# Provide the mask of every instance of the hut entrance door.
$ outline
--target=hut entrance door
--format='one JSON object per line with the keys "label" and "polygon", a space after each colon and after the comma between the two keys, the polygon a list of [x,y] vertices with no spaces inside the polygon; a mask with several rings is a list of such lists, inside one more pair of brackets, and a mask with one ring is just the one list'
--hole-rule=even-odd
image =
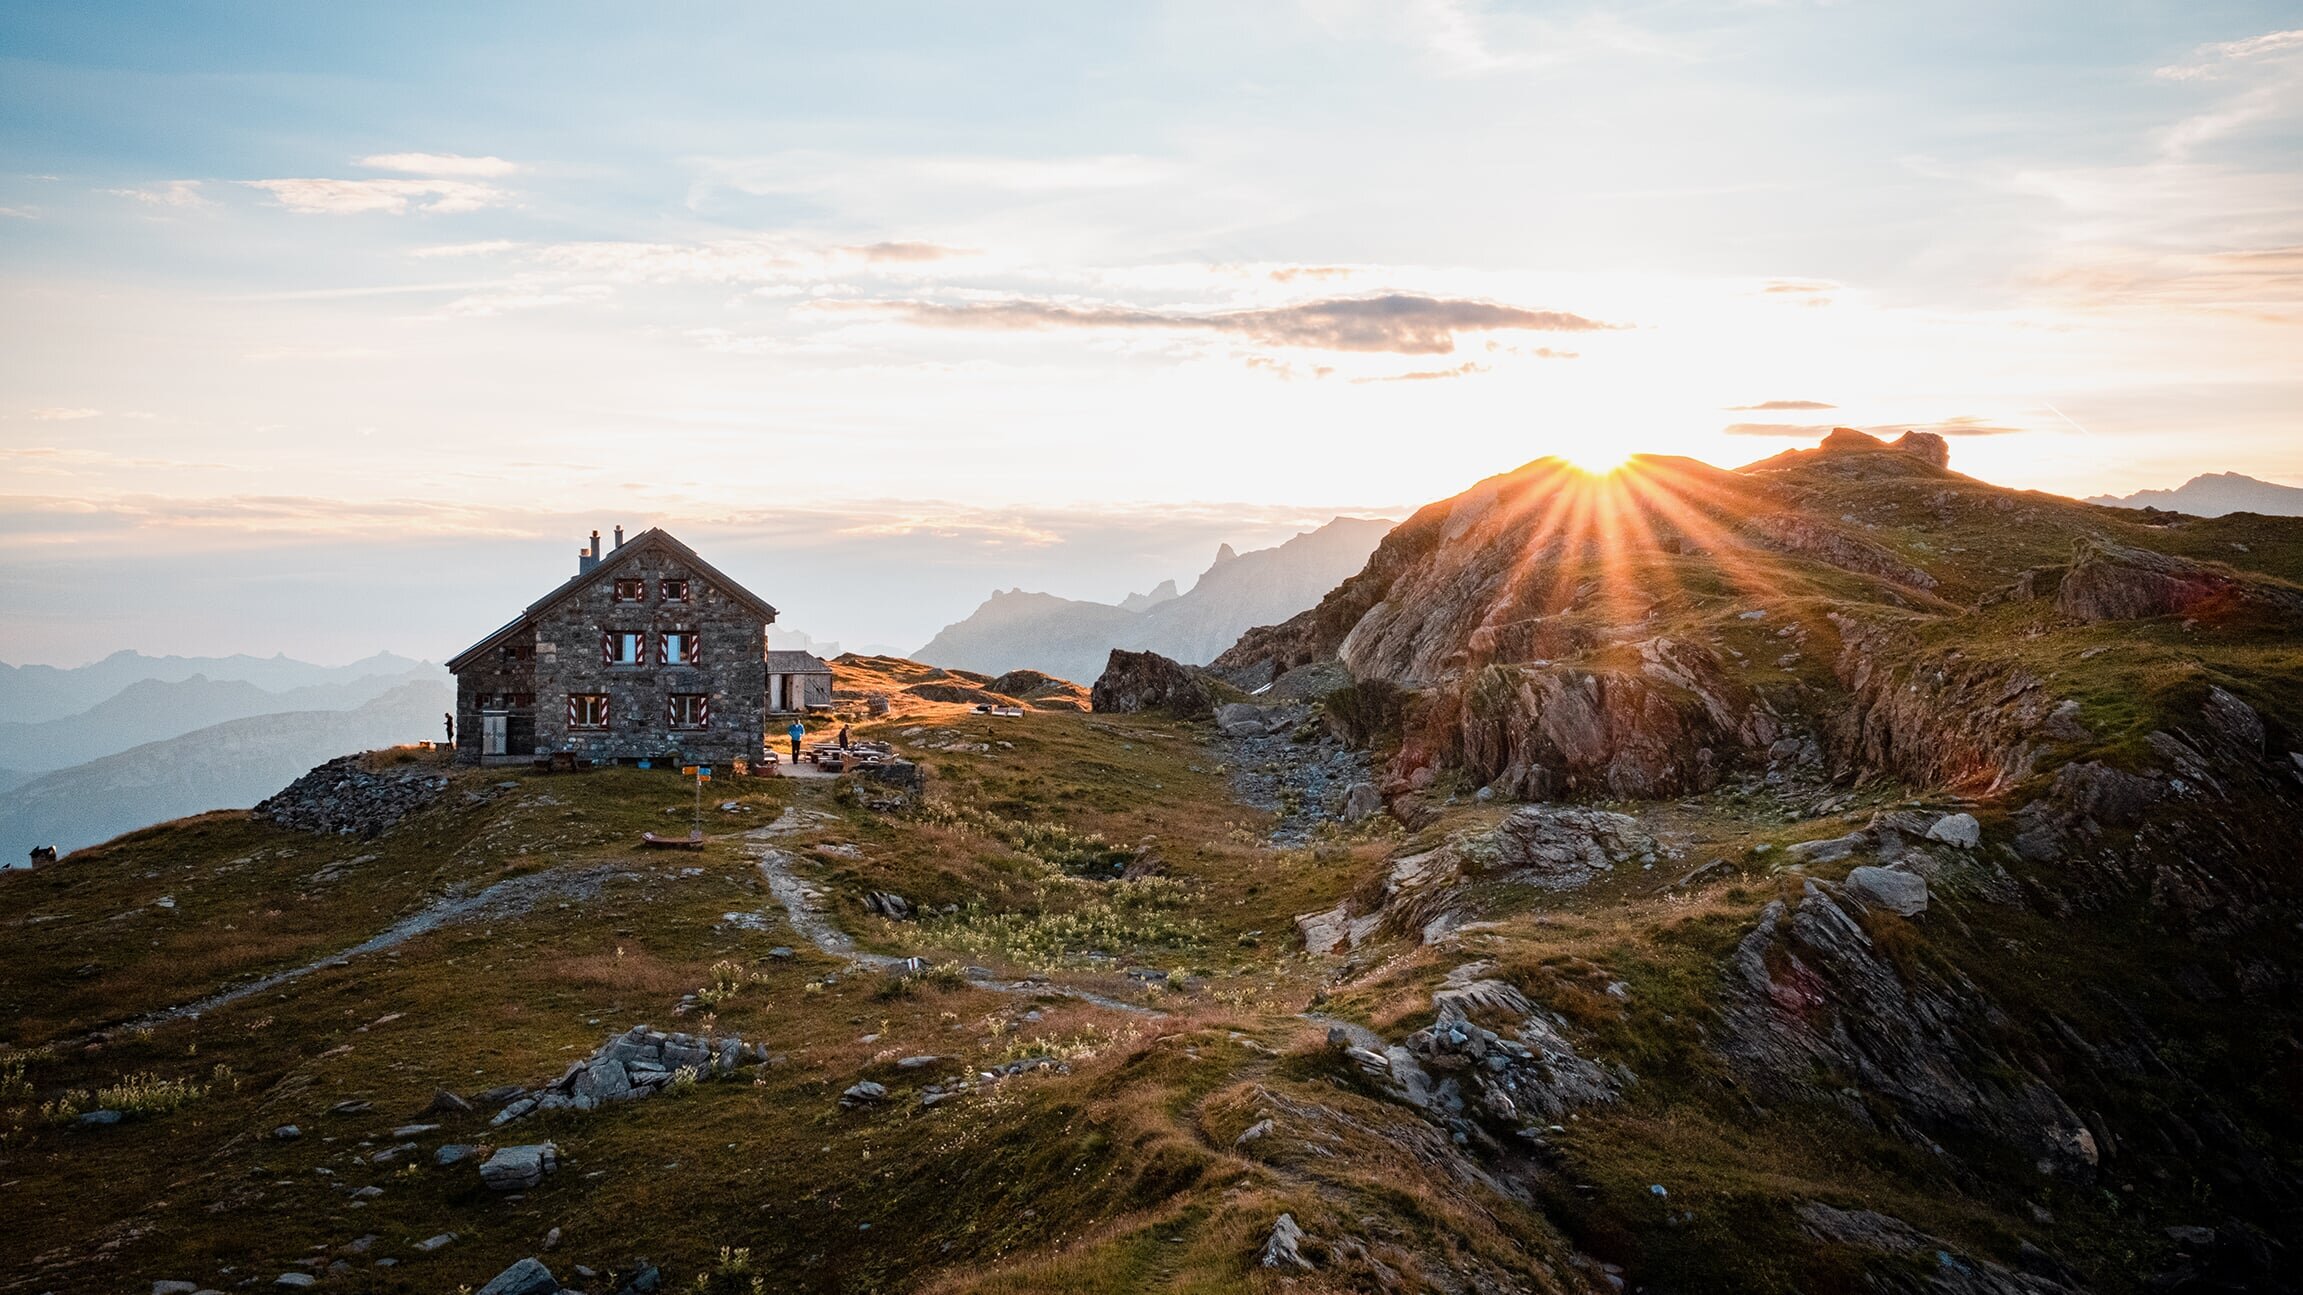
{"label": "hut entrance door", "polygon": [[482,718],[482,732],[481,753],[483,757],[505,755],[507,747],[508,716],[503,714],[484,714]]}

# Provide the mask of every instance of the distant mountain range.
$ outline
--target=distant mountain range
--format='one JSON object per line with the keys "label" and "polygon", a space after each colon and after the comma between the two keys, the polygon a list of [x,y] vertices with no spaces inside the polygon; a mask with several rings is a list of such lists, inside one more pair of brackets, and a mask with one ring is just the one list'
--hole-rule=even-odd
{"label": "distant mountain range", "polygon": [[35,777],[10,789],[0,812],[0,863],[16,864],[35,846],[53,844],[66,853],[134,829],[207,810],[250,807],[319,763],[340,755],[439,736],[440,716],[454,704],[452,688],[434,679],[403,682],[353,709],[303,710],[233,719]]}
{"label": "distant mountain range", "polygon": [[2200,475],[2172,490],[2142,490],[2126,496],[2097,495],[2086,502],[2102,505],[2135,508],[2149,507],[2207,517],[2243,512],[2282,516],[2303,516],[2303,487],[2282,485],[2231,472]]}
{"label": "distant mountain range", "polygon": [[1312,606],[1340,581],[1358,572],[1393,523],[1379,519],[1339,518],[1275,547],[1238,554],[1227,543],[1189,591],[1178,594],[1173,580],[1113,605],[1014,590],[996,592],[966,619],[947,627],[910,657],[935,665],[996,674],[1019,668],[1034,669],[1076,682],[1090,682],[1100,674],[1112,648],[1154,651],[1184,663],[1205,663],[1227,648],[1249,628],[1281,622]]}
{"label": "distant mountain range", "polygon": [[124,649],[87,666],[65,668],[43,665],[0,665],[0,720],[28,724],[75,715],[115,696],[128,686],[145,681],[181,682],[199,675],[210,681],[241,681],[271,692],[345,683],[370,676],[403,675],[426,664],[386,652],[341,667],[318,666],[279,655],[268,658],[239,655],[227,657],[155,657]]}
{"label": "distant mountain range", "polygon": [[67,767],[230,720],[285,712],[350,710],[409,682],[445,683],[449,676],[439,666],[417,665],[401,672],[365,675],[342,682],[309,685],[273,692],[245,680],[214,679],[198,674],[179,680],[149,678],[136,681],[95,706],[77,714],[36,722],[0,722],[0,769],[37,772]]}

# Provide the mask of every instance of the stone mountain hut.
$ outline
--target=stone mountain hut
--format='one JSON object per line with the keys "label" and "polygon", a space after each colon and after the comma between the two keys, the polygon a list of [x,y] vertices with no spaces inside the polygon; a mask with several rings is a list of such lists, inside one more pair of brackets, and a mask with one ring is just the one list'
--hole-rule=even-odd
{"label": "stone mountain hut", "polygon": [[[579,556],[579,572],[510,622],[446,663],[457,679],[456,758],[461,763],[526,763],[564,751],[597,762],[727,763],[761,758],[771,694],[769,659],[803,654],[767,652],[766,631],[777,611],[662,529],[648,529],[626,541],[618,526],[613,549],[603,554],[597,530]],[[823,704],[829,704],[829,666],[810,658],[824,673]],[[783,680],[811,676],[785,668]]]}

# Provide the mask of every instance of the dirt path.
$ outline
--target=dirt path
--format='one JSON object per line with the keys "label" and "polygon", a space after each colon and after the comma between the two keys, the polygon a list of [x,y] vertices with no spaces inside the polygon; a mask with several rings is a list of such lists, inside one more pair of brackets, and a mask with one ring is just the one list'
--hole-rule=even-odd
{"label": "dirt path", "polygon": [[[795,933],[825,953],[856,966],[882,971],[902,967],[913,959],[864,951],[826,915],[823,893],[796,875],[793,855],[771,841],[834,820],[821,812],[790,808],[774,822],[746,833],[746,851],[754,857],[774,899],[782,906]],[[968,979],[981,988],[1003,993],[1060,995],[1109,1009],[1152,1018],[1165,1017],[1165,1012],[1090,991],[1049,981],[1029,980],[1006,981],[971,968]]]}
{"label": "dirt path", "polygon": [[482,918],[491,920],[519,916],[548,898],[595,898],[604,879],[625,869],[609,865],[584,869],[548,871],[503,880],[472,894],[446,896],[367,940],[339,952],[185,1004],[161,1010],[105,1030],[140,1029],[197,1016],[283,985],[321,968],[343,965],[353,958],[387,949],[444,926]]}

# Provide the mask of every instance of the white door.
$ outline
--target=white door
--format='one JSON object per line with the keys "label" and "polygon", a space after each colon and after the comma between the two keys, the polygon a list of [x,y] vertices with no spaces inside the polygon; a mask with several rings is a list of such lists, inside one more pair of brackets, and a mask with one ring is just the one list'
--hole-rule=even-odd
{"label": "white door", "polygon": [[508,717],[500,714],[482,715],[482,756],[501,756],[506,754],[508,725]]}

